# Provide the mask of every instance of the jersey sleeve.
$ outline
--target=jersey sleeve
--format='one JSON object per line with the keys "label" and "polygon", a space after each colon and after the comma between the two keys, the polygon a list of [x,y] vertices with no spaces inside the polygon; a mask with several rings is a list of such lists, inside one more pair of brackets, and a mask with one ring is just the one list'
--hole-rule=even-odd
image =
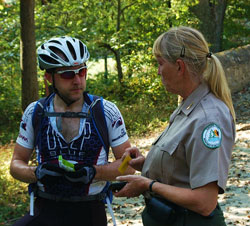
{"label": "jersey sleeve", "polygon": [[104,107],[104,112],[107,124],[107,126],[109,134],[109,138],[110,146],[113,147],[117,146],[127,141],[128,139],[128,137],[126,129],[124,120],[119,110],[115,104],[109,101],[105,100],[104,101],[103,103]]}
{"label": "jersey sleeve", "polygon": [[33,149],[34,147],[34,131],[32,123],[32,117],[36,102],[32,102],[25,110],[21,120],[19,130],[19,134],[17,138],[16,143],[17,143],[22,146],[29,149]]}

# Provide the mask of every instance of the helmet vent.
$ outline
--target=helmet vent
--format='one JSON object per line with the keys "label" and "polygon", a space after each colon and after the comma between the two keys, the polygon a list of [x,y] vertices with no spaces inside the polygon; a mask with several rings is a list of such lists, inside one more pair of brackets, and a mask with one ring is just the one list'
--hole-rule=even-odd
{"label": "helmet vent", "polygon": [[69,60],[65,54],[59,49],[55,47],[51,46],[49,48],[56,56],[56,58],[60,58],[59,57],[65,61],[69,62]]}
{"label": "helmet vent", "polygon": [[44,62],[50,62],[52,64],[61,64],[59,62],[52,58],[46,55],[42,54],[39,56]]}
{"label": "helmet vent", "polygon": [[76,54],[74,48],[71,43],[67,41],[66,44],[67,42],[68,49],[69,49],[72,56],[75,61],[76,59]]}
{"label": "helmet vent", "polygon": [[48,41],[48,43],[55,43],[61,45],[62,45],[61,42],[60,42],[56,40],[50,40],[52,41]]}
{"label": "helmet vent", "polygon": [[80,55],[82,59],[84,55],[84,47],[82,42],[80,42]]}

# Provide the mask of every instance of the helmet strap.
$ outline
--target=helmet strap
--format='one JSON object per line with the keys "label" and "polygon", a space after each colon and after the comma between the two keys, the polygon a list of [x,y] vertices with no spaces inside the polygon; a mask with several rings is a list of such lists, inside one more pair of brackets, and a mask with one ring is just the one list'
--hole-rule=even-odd
{"label": "helmet strap", "polygon": [[67,106],[68,107],[76,101],[72,101],[67,98],[66,98],[62,95],[61,95],[55,85],[54,72],[52,74],[52,82],[53,80],[52,84],[55,95],[56,94],[60,97]]}

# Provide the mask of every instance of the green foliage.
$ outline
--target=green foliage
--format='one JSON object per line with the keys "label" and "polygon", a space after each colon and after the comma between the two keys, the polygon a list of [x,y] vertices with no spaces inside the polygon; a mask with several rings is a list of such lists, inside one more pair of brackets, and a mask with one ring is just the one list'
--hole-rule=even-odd
{"label": "green foliage", "polygon": [[20,80],[20,76],[18,68],[13,65],[11,68],[11,65],[4,65],[0,70],[6,69],[5,70],[0,77],[0,91],[1,89],[0,98],[0,113],[1,111],[0,118],[0,144],[4,144],[16,138],[19,124],[21,117],[20,98],[21,89]]}
{"label": "green foliage", "polygon": [[[102,80],[103,74],[100,74],[92,89],[96,93],[102,95],[111,100],[115,100],[120,107],[136,104],[135,109],[142,103],[149,105],[157,103],[163,99],[165,92],[156,78],[148,76],[154,74],[149,69],[152,65],[152,49],[153,43],[157,36],[163,32],[168,30],[171,26],[186,25],[197,27],[200,22],[189,10],[190,6],[197,4],[198,0],[165,0],[159,1],[133,0],[121,1],[121,10],[118,12],[118,0],[107,1],[101,0],[87,0],[83,1],[75,0],[53,1],[44,1],[48,4],[42,4],[43,1],[36,0],[35,13],[37,47],[52,36],[71,35],[81,39],[86,43],[90,51],[92,61],[98,60],[105,55],[114,57],[114,53],[102,46],[104,43],[116,50],[120,51],[121,60],[124,76],[122,83],[118,85],[117,74],[108,74],[108,80]],[[16,137],[21,114],[21,77],[19,62],[20,37],[19,8],[20,1],[11,1],[10,5],[0,2],[0,17],[1,21],[0,30],[1,37],[0,60],[0,109],[1,113],[0,120],[0,143],[5,143]],[[249,43],[249,4],[243,0],[229,0],[224,23],[223,48],[226,49]],[[43,73],[38,69],[39,77],[40,96],[44,95]],[[147,125],[149,120],[143,120]],[[118,17],[120,21],[118,30]],[[157,85],[162,88],[156,89]]]}
{"label": "green foliage", "polygon": [[0,29],[1,40],[0,57],[0,111],[0,144],[3,144],[11,140],[16,138],[18,125],[21,117],[20,103],[21,79],[19,65],[19,27],[20,27],[18,19],[19,9],[19,3],[17,0],[12,6],[8,6],[4,7],[0,4],[0,18],[1,22]]}
{"label": "green foliage", "polygon": [[115,79],[115,75],[111,75],[108,80],[103,79],[103,74],[96,75],[96,79],[87,79],[87,89],[90,93],[101,96],[117,104],[124,118],[128,132],[130,136],[137,136],[152,131],[163,123],[167,122],[170,115],[177,106],[177,96],[166,92],[162,86],[160,78],[155,71],[146,72],[142,72],[125,80],[121,84]]}
{"label": "green foliage", "polygon": [[250,22],[249,18],[250,12],[250,6],[249,1],[241,0],[229,0],[228,3],[224,21],[223,45],[223,49],[228,49],[246,45],[250,43],[250,35],[249,37],[250,29]]}
{"label": "green foliage", "polygon": [[[16,139],[20,120],[21,118],[21,114],[22,114],[20,106],[20,96],[18,92],[18,89],[20,92],[20,84],[15,84],[15,80],[11,85],[11,80],[7,78],[8,79],[4,79],[4,77],[0,77],[0,87],[1,91],[0,98],[0,110],[1,114],[0,115],[0,145]],[[16,92],[12,91],[16,88]]]}

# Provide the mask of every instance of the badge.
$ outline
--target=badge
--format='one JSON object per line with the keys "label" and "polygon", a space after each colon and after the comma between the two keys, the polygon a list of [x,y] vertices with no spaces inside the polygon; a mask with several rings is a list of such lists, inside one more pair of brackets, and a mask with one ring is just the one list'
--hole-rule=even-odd
{"label": "badge", "polygon": [[209,149],[214,149],[220,147],[221,144],[222,134],[220,129],[219,126],[213,123],[209,125],[203,130],[202,136],[202,140],[206,147],[211,148]]}

